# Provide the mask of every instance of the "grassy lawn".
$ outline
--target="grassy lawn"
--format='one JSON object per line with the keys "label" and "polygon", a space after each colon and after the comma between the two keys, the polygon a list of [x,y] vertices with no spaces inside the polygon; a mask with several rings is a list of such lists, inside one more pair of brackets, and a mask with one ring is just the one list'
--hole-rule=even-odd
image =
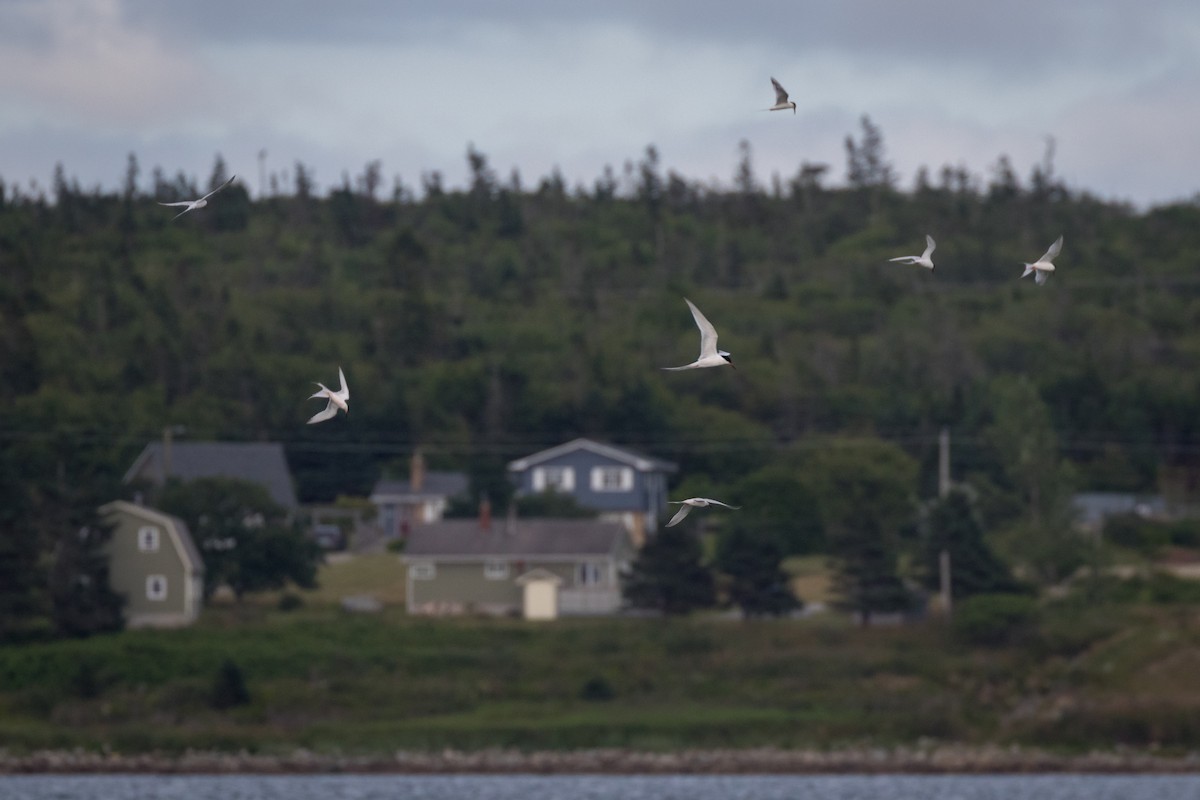
{"label": "grassy lawn", "polygon": [[[328,556],[317,572],[318,589],[310,591],[302,591],[298,593],[307,605],[338,605],[344,597],[355,595],[372,596],[386,607],[403,606],[406,598],[406,574],[399,555],[394,553],[379,553],[363,554],[335,553]],[[266,592],[247,598],[245,602],[259,605],[276,606],[283,592]],[[233,602],[227,599],[224,604]]]}
{"label": "grassy lawn", "polygon": [[[391,752],[397,749],[485,748],[572,749],[613,746],[655,749],[756,746],[823,748],[932,741],[1021,743],[1076,749],[1155,746],[1174,753],[1200,749],[1200,693],[1193,678],[1200,663],[1200,618],[1191,599],[1126,602],[1088,596],[1041,607],[1035,626],[1000,645],[970,646],[939,619],[902,626],[859,628],[837,614],[798,620],[735,620],[721,613],[674,619],[612,617],[535,623],[515,619],[409,617],[404,610],[396,556],[380,555],[335,561],[323,568],[324,588],[289,613],[266,601],[208,607],[197,624],[182,630],[135,630],[107,636],[0,647],[0,745],[14,752],[43,747],[110,747],[122,751],[205,749],[281,752],[300,746],[324,752]],[[249,693],[249,702],[229,709],[214,704],[214,685],[225,661],[235,664]],[[375,593],[388,604],[377,614],[346,613],[336,602],[342,594]],[[822,564],[804,560],[788,565],[798,580],[821,578]]]}
{"label": "grassy lawn", "polygon": [[832,570],[825,556],[791,557],[784,562],[784,569],[791,578],[790,584],[792,592],[806,603],[823,603],[827,605],[833,600],[832,583]]}
{"label": "grassy lawn", "polygon": [[362,594],[372,595],[385,605],[403,605],[405,601],[405,572],[399,555],[394,553],[361,554],[338,554],[327,560],[318,573],[318,590],[306,594],[306,599],[316,603],[336,603],[344,596]]}

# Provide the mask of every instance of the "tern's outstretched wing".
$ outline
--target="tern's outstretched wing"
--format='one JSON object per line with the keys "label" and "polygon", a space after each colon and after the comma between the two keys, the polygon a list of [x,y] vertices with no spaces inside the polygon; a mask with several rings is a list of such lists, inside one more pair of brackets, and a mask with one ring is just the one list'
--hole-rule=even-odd
{"label": "tern's outstretched wing", "polygon": [[201,198],[202,200],[206,200],[229,185],[237,178],[236,174],[231,176],[227,181]]}
{"label": "tern's outstretched wing", "polygon": [[329,419],[335,416],[337,412],[337,407],[331,400],[327,405],[325,409],[319,412],[309,419],[307,424],[312,424],[321,422]]}
{"label": "tern's outstretched wing", "polygon": [[924,259],[928,259],[937,247],[934,240],[930,235],[926,234],[926,248],[921,257]]}
{"label": "tern's outstretched wing", "polygon": [[771,82],[774,88],[776,96],[776,104],[786,104],[789,98],[788,93],[775,78],[771,77]]}
{"label": "tern's outstretched wing", "polygon": [[158,204],[162,206],[171,207],[181,207],[185,206],[190,207],[194,201],[181,201],[179,202],[175,202],[167,203],[159,202]]}
{"label": "tern's outstretched wing", "polygon": [[912,256],[903,256],[889,259],[890,262],[898,262],[915,263],[918,257]]}
{"label": "tern's outstretched wing", "polygon": [[710,504],[717,505],[728,508],[734,510],[739,510],[741,507],[732,506],[726,503],[708,498],[703,498]]}
{"label": "tern's outstretched wing", "polygon": [[1044,284],[1049,277],[1049,273],[1045,271],[1041,270],[1037,270],[1035,276],[1035,282],[1039,285]]}
{"label": "tern's outstretched wing", "polygon": [[690,300],[685,297],[685,301],[689,307],[701,334],[700,358],[702,359],[707,356],[714,356],[718,355],[717,344],[717,334],[713,326]]}
{"label": "tern's outstretched wing", "polygon": [[692,507],[684,503],[678,511],[667,524],[666,527],[674,526],[684,519],[690,512]]}
{"label": "tern's outstretched wing", "polygon": [[1060,253],[1063,242],[1063,237],[1061,236],[1053,243],[1042,257],[1037,261],[1042,262],[1050,262]]}
{"label": "tern's outstretched wing", "polygon": [[344,401],[348,400],[350,395],[344,374],[341,367],[339,367],[340,390],[336,393],[338,397]]}

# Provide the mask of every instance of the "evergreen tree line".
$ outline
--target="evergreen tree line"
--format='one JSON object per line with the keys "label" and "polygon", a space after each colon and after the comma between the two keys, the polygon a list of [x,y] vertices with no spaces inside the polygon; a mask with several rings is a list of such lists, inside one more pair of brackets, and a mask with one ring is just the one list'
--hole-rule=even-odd
{"label": "evergreen tree line", "polygon": [[[1195,486],[1200,398],[1195,365],[1200,207],[1186,202],[1140,211],[1067,186],[1054,173],[1052,152],[1023,179],[1003,156],[984,178],[957,167],[920,171],[911,191],[898,188],[879,128],[864,118],[860,135],[847,138],[846,186],[827,187],[828,165],[801,162],[793,175],[757,182],[749,144],[741,144],[730,187],[707,185],[663,168],[656,147],[586,185],[569,186],[557,171],[527,187],[516,172],[502,180],[481,151],[468,148],[468,185],[448,188],[436,171],[421,176],[419,193],[396,180],[387,198],[378,161],[321,196],[312,171],[300,163],[257,200],[236,182],[205,208],[178,219],[155,202],[200,196],[203,186],[155,168],[149,192],[131,154],[120,191],[84,190],[59,168],[49,198],[0,184],[0,489],[6,590],[27,581],[46,587],[47,561],[95,504],[121,495],[120,477],[146,442],[179,425],[184,438],[282,441],[306,502],[367,493],[381,473],[401,472],[415,446],[429,455],[432,467],[469,470],[475,499],[486,493],[503,512],[506,460],[582,435],[640,448],[680,464],[678,493],[759,496],[759,524],[786,553],[830,549],[838,536],[870,537],[871,524],[909,544],[917,541],[919,499],[934,495],[937,431],[953,431],[955,476],[970,487],[981,526],[1001,553],[1045,581],[1060,573],[1077,543],[1043,534],[1066,529],[1073,488],[1156,491],[1187,500]],[[739,369],[668,374],[658,368],[694,359],[697,334],[682,297],[688,296],[713,320]],[[868,488],[859,496],[863,520],[840,508],[842,487],[819,476],[827,462],[845,463],[847,473],[889,471],[900,515]],[[341,365],[353,389],[352,413],[333,424],[307,427],[311,381],[329,381]],[[1061,234],[1066,241],[1056,274],[1041,288],[1018,280],[1022,267]],[[919,249],[925,232],[939,240],[933,273],[887,263],[887,258]],[[219,186],[231,172],[218,156],[207,185]],[[770,490],[804,472],[804,493]],[[30,593],[15,589],[2,602],[19,611]]]}

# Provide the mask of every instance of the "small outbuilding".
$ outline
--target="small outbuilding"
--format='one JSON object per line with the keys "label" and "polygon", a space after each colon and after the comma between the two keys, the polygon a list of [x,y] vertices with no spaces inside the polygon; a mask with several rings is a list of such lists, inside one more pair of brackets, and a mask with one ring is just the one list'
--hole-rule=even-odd
{"label": "small outbuilding", "polygon": [[558,618],[558,591],[563,582],[561,578],[548,570],[537,568],[524,573],[516,578],[516,583],[523,588],[522,617],[528,620],[552,620]]}

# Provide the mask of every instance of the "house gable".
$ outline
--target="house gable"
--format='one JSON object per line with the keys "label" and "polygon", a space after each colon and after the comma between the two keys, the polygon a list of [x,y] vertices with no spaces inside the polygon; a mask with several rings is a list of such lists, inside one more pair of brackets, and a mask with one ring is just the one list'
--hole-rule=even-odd
{"label": "house gable", "polygon": [[108,544],[110,585],[126,597],[125,620],[130,627],[187,624],[198,616],[203,598],[203,561],[184,523],[175,517],[125,501],[115,501],[100,507],[100,513],[113,527],[113,534]]}
{"label": "house gable", "polygon": [[631,527],[640,531],[646,528],[653,529],[658,516],[666,506],[667,475],[675,471],[675,464],[646,457],[628,450],[598,443],[585,439],[579,439],[509,463],[508,469],[516,478],[519,494],[535,494],[549,490],[571,494],[581,506],[603,513],[629,513],[641,515]]}
{"label": "house gable", "polygon": [[673,463],[641,455],[631,450],[601,443],[585,438],[578,438],[571,441],[510,462],[507,469],[511,472],[523,472],[531,467],[541,463],[554,461],[565,454],[581,451],[588,451],[601,459],[613,463],[626,464],[641,472],[655,471],[664,472],[676,472],[676,467]]}
{"label": "house gable", "polygon": [[379,509],[379,523],[387,537],[394,538],[406,532],[414,524],[423,524],[441,520],[451,498],[466,493],[469,483],[467,476],[461,472],[423,471],[419,487],[415,487],[411,480],[382,479],[375,484],[368,500]]}

